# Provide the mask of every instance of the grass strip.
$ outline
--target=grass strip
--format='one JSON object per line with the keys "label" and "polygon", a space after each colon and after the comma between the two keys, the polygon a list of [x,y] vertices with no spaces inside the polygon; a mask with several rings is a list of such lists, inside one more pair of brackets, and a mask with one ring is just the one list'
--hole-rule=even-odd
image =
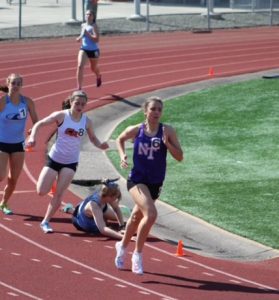
{"label": "grass strip", "polygon": [[[162,121],[175,127],[184,151],[185,157],[183,163],[177,163],[169,154],[167,175],[161,198],[162,200],[182,210],[229,231],[277,249],[279,248],[279,206],[278,202],[279,194],[278,188],[279,176],[278,162],[279,158],[278,144],[279,138],[279,124],[278,120],[279,104],[279,89],[278,80],[268,80],[260,79],[198,91],[191,94],[165,101]],[[111,138],[115,139],[121,131],[129,125],[138,123],[143,120],[143,113],[138,113],[118,125]],[[108,155],[114,165],[125,178],[128,174],[128,170],[123,171],[119,167],[119,160],[117,151],[108,151]],[[131,149],[127,153],[131,163]]]}

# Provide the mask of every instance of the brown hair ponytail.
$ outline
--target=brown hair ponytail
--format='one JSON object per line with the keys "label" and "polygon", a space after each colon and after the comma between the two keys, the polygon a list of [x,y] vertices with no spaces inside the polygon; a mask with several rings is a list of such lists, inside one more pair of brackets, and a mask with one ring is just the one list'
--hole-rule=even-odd
{"label": "brown hair ponytail", "polygon": [[62,102],[62,109],[64,110],[72,108],[71,107],[71,97],[70,96]]}
{"label": "brown hair ponytail", "polygon": [[1,86],[0,84],[0,91],[5,92],[3,93],[8,93],[9,91],[8,87],[6,86]]}

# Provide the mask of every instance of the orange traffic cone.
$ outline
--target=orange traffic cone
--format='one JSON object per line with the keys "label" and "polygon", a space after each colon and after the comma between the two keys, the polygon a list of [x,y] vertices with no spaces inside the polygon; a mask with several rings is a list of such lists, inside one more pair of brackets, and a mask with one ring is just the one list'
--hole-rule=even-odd
{"label": "orange traffic cone", "polygon": [[213,67],[210,67],[209,70],[208,75],[212,77],[213,75],[214,77],[214,71]]}
{"label": "orange traffic cone", "polygon": [[54,194],[56,191],[56,184],[57,186],[56,181],[54,181],[52,187],[51,188],[51,192],[50,190],[49,194],[54,195]]}
{"label": "orange traffic cone", "polygon": [[31,147],[26,147],[25,150],[27,152],[33,152],[33,148]]}
{"label": "orange traffic cone", "polygon": [[33,151],[33,147],[29,144],[25,144],[25,151],[28,152],[32,152]]}
{"label": "orange traffic cone", "polygon": [[177,247],[177,250],[175,254],[177,256],[184,256],[183,244],[182,240],[179,240]]}

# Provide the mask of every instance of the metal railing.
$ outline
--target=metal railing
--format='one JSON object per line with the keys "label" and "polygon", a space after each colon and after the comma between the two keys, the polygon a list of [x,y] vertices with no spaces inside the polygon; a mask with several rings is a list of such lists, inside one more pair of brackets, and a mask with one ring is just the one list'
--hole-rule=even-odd
{"label": "metal railing", "polygon": [[[279,24],[279,0],[207,0],[195,1],[185,0],[184,2],[189,4],[180,4],[175,0],[170,1],[162,0],[146,0],[142,1],[138,0],[122,2],[115,2],[107,0],[99,0],[97,20],[101,34],[125,33],[149,31],[198,30],[213,30],[221,28],[230,28],[264,26],[271,26]],[[84,21],[84,0],[9,0],[0,5],[0,39],[5,39],[62,36],[79,34],[80,26],[75,26]],[[197,3],[195,6],[188,3]]]}

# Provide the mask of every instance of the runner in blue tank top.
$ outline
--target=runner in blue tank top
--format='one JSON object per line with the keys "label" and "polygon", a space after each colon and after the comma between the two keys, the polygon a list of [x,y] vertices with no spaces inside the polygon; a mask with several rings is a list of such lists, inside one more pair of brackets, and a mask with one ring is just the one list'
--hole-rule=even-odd
{"label": "runner in blue tank top", "polygon": [[4,189],[4,191],[0,205],[0,210],[7,214],[12,214],[12,210],[8,208],[7,204],[15,189],[18,179],[23,167],[25,152],[25,147],[24,143],[25,139],[25,133],[26,123],[29,113],[33,124],[36,123],[38,119],[35,109],[34,103],[31,99],[20,94],[23,81],[21,76],[17,74],[10,74],[7,79],[7,87],[0,87],[0,90],[8,94],[1,97],[0,100],[0,181],[6,178],[7,174],[8,174],[7,184]]}
{"label": "runner in blue tank top", "polygon": [[[93,234],[100,234],[116,239],[122,239],[123,235],[122,236],[121,231],[124,227],[124,222],[121,210],[119,204],[120,199],[121,201],[121,192],[117,183],[104,183],[101,187],[97,189],[94,193],[86,198],[79,204],[74,208],[71,203],[66,204],[62,211],[73,214],[72,219],[72,223],[78,230]],[[118,231],[111,229],[106,223],[112,221],[118,223]]]}
{"label": "runner in blue tank top", "polygon": [[122,168],[128,168],[128,163],[127,156],[125,152],[125,142],[132,139],[134,143],[133,160],[133,166],[128,178],[127,185],[129,191],[135,203],[131,216],[127,222],[126,230],[123,239],[115,244],[116,250],[115,264],[118,269],[123,269],[124,265],[125,251],[133,235],[137,232],[137,237],[134,251],[132,257],[132,272],[139,274],[143,274],[142,258],[142,251],[149,232],[157,217],[157,211],[154,202],[159,196],[162,185],[165,178],[166,168],[166,162],[167,150],[178,161],[183,161],[183,152],[174,129],[168,125],[160,123],[160,119],[162,114],[163,104],[160,98],[156,97],[152,97],[147,99],[143,107],[146,121],[142,124],[127,127],[119,136],[117,140],[117,145],[121,161],[120,164]]}
{"label": "runner in blue tank top", "polygon": [[99,87],[101,86],[102,82],[101,74],[98,66],[98,62],[100,54],[99,45],[98,46],[99,38],[99,31],[97,26],[95,22],[95,17],[92,11],[87,10],[85,15],[86,19],[86,22],[82,24],[82,27],[80,35],[76,40],[82,42],[78,55],[78,60],[76,76],[77,76],[77,90],[81,90],[83,87],[84,67],[89,59],[91,69],[94,74],[95,72],[96,78],[96,86]]}

